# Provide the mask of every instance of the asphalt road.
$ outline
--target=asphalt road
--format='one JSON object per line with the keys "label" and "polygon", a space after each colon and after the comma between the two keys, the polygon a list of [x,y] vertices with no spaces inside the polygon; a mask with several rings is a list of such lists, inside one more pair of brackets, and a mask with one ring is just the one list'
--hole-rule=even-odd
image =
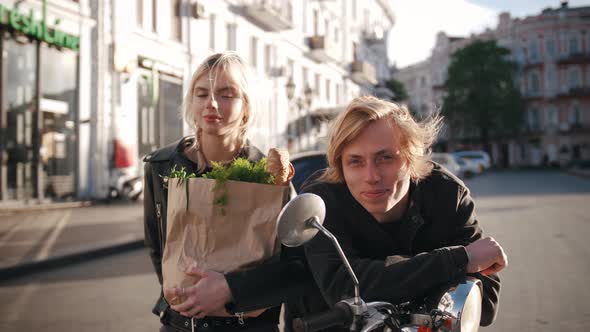
{"label": "asphalt road", "polygon": [[[486,234],[493,236],[503,245],[509,257],[509,267],[501,273],[502,284],[499,316],[493,326],[481,330],[486,331],[568,331],[585,330],[590,323],[590,287],[586,287],[590,271],[590,180],[554,172],[530,171],[526,172],[502,172],[486,174],[466,181],[476,200],[478,216]],[[159,324],[156,317],[151,314],[151,307],[159,291],[158,284],[145,251],[137,250],[11,281],[0,285],[0,331],[157,331]]]}

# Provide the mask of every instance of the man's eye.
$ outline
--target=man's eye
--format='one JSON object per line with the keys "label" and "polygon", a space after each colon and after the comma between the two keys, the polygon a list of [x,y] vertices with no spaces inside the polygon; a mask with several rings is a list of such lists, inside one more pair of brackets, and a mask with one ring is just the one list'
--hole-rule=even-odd
{"label": "man's eye", "polygon": [[357,159],[352,159],[354,160],[349,160],[348,163],[349,166],[357,166],[361,164],[361,161]]}
{"label": "man's eye", "polygon": [[204,98],[208,97],[208,94],[197,94],[197,97],[200,98]]}
{"label": "man's eye", "polygon": [[232,95],[222,95],[221,98],[226,99],[231,99],[235,97]]}

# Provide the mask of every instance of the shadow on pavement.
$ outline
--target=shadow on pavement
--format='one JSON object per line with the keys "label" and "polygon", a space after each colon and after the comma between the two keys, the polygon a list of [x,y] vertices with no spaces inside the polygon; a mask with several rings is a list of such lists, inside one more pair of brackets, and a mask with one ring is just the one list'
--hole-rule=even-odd
{"label": "shadow on pavement", "polygon": [[568,174],[561,171],[544,170],[520,171],[509,170],[505,171],[500,171],[494,170],[464,181],[468,188],[471,190],[472,196],[476,198],[497,196],[524,195],[554,195],[569,194],[590,193],[590,179]]}
{"label": "shadow on pavement", "polygon": [[16,279],[0,282],[0,287],[7,287],[23,285],[34,283],[44,284],[77,281],[97,280],[102,279],[125,277],[138,275],[151,274],[157,282],[157,277],[150,260],[147,250],[142,248],[108,256],[103,258],[92,259],[82,263],[65,266],[61,268],[49,271],[29,274]]}

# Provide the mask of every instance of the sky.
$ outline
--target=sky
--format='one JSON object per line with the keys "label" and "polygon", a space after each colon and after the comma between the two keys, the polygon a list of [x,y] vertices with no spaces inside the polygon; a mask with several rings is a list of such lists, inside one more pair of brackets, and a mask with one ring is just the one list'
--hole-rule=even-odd
{"label": "sky", "polygon": [[[560,6],[561,0],[469,0],[389,0],[395,15],[396,21],[389,35],[389,47],[388,51],[390,62],[400,68],[419,62],[428,58],[435,43],[436,34],[441,30],[452,36],[467,36],[473,33],[482,32],[487,27],[492,29],[496,27],[498,14],[504,11],[509,11],[512,17],[522,17],[539,14],[544,8],[550,7],[555,8]],[[568,7],[590,6],[590,0],[570,0]]]}

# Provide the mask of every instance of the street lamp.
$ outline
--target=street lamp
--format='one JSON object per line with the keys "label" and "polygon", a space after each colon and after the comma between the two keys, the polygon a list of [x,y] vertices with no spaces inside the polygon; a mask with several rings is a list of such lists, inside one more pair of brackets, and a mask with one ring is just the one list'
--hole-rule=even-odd
{"label": "street lamp", "polygon": [[[303,97],[295,97],[296,85],[292,77],[289,78],[285,86],[287,97],[292,109],[292,105],[296,105],[296,115],[293,117],[294,119],[290,125],[288,131],[289,138],[294,137],[294,141],[298,142],[297,147],[300,151],[302,147],[302,133],[308,133],[311,127],[311,120],[309,114],[309,109],[311,105],[313,96],[313,91],[309,85],[305,84],[303,91]],[[310,143],[310,139],[308,136],[307,142]]]}

